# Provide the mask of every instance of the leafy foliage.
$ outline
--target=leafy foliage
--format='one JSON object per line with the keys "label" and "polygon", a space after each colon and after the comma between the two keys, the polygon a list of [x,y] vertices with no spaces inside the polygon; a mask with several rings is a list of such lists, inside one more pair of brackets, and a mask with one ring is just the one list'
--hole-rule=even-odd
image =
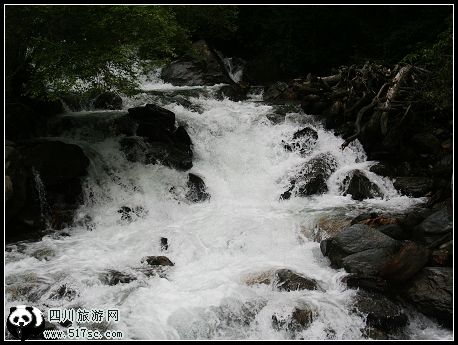
{"label": "leafy foliage", "polygon": [[438,35],[435,43],[423,45],[412,53],[408,54],[403,58],[403,62],[418,66],[428,71],[427,78],[423,84],[419,95],[420,99],[437,111],[451,111],[453,106],[452,102],[453,98],[453,21],[451,15],[447,20],[447,28]]}
{"label": "leafy foliage", "polygon": [[185,51],[189,43],[186,31],[177,24],[173,11],[161,6],[6,6],[6,29],[7,51],[7,77],[11,78],[26,65],[31,69],[25,90],[32,96],[39,96],[43,94],[54,94],[76,88],[117,89],[127,92],[135,87],[135,73],[145,65],[139,62],[147,60],[152,64],[161,63]]}

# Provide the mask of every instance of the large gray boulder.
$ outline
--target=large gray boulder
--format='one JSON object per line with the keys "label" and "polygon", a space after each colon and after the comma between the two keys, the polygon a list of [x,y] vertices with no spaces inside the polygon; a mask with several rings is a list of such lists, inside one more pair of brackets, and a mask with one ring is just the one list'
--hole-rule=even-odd
{"label": "large gray boulder", "polygon": [[424,314],[438,319],[444,325],[451,328],[453,324],[453,268],[449,267],[425,267],[404,289],[404,296]]}
{"label": "large gray boulder", "polygon": [[332,266],[337,268],[344,267],[348,272],[366,276],[373,276],[377,274],[389,257],[396,253],[401,248],[401,242],[395,240],[378,231],[363,224],[354,224],[344,229],[335,236],[321,241],[320,246],[322,253],[330,259]]}
{"label": "large gray boulder", "polygon": [[358,170],[352,170],[344,180],[342,190],[344,196],[350,194],[353,199],[358,200],[362,200],[377,197],[379,197],[383,195],[377,185],[369,180],[369,179],[362,171]]}
{"label": "large gray boulder", "polygon": [[192,51],[188,54],[171,63],[162,69],[161,78],[166,82],[181,86],[216,85],[214,84],[224,83],[228,84],[233,83],[226,70],[223,63],[215,52],[207,45],[205,41],[201,40],[193,44]]}
{"label": "large gray boulder", "polygon": [[337,162],[334,156],[330,153],[322,153],[311,159],[302,166],[298,175],[290,181],[291,185],[290,188],[281,195],[281,199],[289,199],[292,194],[303,197],[326,193],[328,190],[327,181],[330,176],[337,168]]}

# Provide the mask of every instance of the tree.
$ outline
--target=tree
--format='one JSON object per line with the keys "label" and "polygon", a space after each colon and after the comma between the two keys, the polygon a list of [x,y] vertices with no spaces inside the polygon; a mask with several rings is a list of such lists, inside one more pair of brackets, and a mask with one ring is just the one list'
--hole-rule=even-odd
{"label": "tree", "polygon": [[38,97],[53,96],[71,90],[96,88],[100,90],[115,89],[127,92],[136,87],[135,76],[145,61],[156,64],[166,61],[184,52],[189,44],[187,32],[177,24],[174,13],[171,9],[161,6],[78,6],[6,6],[6,73],[7,95],[12,96],[25,95]]}

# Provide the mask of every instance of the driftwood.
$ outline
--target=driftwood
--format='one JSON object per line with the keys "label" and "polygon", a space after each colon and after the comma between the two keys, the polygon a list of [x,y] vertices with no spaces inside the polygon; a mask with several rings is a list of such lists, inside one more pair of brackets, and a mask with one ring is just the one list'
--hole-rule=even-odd
{"label": "driftwood", "polygon": [[356,132],[345,141],[341,146],[342,150],[343,149],[347,146],[360,135],[361,129],[361,121],[363,116],[367,111],[375,106],[379,101],[380,96],[383,91],[388,84],[386,83],[384,84],[383,84],[376,96],[372,99],[371,103],[361,108],[358,113],[357,116],[355,123]]}
{"label": "driftwood", "polygon": [[[414,66],[408,65],[400,68],[398,67],[393,70],[395,75],[391,82],[383,84],[376,96],[372,99],[371,103],[363,107],[358,111],[355,122],[355,133],[346,139],[341,148],[343,149],[359,136],[361,132],[361,122],[364,115],[367,111],[375,107],[376,107],[376,111],[381,111],[380,123],[382,134],[386,135],[388,124],[388,115],[391,109],[405,108],[406,102],[398,100],[407,86],[404,86],[406,79],[410,76]],[[345,112],[347,114],[355,110],[362,104],[366,94],[363,91],[363,95],[356,104]],[[385,89],[389,85],[391,85],[386,92],[383,103],[381,101],[381,96]],[[411,106],[408,106],[404,116],[409,112]],[[364,84],[367,89],[367,85],[364,82]]]}

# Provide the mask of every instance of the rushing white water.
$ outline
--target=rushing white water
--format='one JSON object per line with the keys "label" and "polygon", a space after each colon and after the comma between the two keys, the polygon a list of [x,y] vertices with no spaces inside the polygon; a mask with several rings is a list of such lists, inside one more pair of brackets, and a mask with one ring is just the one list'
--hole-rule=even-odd
{"label": "rushing white water", "polygon": [[[211,95],[189,98],[202,112],[193,111],[175,103],[163,105],[175,113],[180,124],[185,124],[193,143],[194,158],[192,172],[203,178],[212,197],[208,202],[193,204],[185,200],[187,174],[161,165],[147,165],[129,162],[119,148],[119,138],[88,134],[87,130],[67,132],[67,140],[81,144],[92,161],[85,188],[86,202],[79,210],[78,219],[92,219],[91,232],[83,222],[65,230],[72,236],[45,236],[41,242],[11,244],[6,254],[6,309],[15,304],[31,304],[45,310],[50,307],[71,308],[120,308],[120,322],[102,326],[123,331],[128,339],[361,339],[364,319],[349,311],[356,290],[347,289],[341,281],[345,271],[331,269],[327,258],[322,256],[318,242],[311,240],[319,220],[333,214],[356,215],[363,210],[401,211],[420,201],[397,194],[389,180],[369,172],[365,152],[357,142],[340,151],[343,140],[326,131],[305,114],[290,113],[283,124],[273,125],[265,116],[272,112],[271,106],[249,101],[243,102],[219,101],[211,97],[212,88],[207,88]],[[332,152],[338,163],[338,170],[328,179],[329,193],[315,197],[278,200],[298,166],[321,152]],[[259,275],[280,268],[286,268],[316,280],[325,291],[304,291],[280,292],[271,285],[246,283]],[[361,169],[382,191],[385,197],[358,202],[340,195],[338,186],[346,172],[355,168]],[[310,306],[316,313],[311,327],[296,333],[273,329],[272,316],[289,317],[294,307]],[[284,150],[282,140],[286,141],[306,123],[318,131],[318,144],[307,158]],[[424,317],[415,316],[408,327],[407,338],[449,339],[452,334]],[[142,258],[149,255],[166,255],[175,265],[167,270],[166,277],[147,277],[137,271]],[[102,283],[101,274],[111,269],[135,275],[138,279],[128,283],[110,286]],[[131,222],[122,220],[118,211],[122,206],[139,207]],[[54,299],[55,293],[64,284],[75,292],[75,298]],[[139,105],[153,96],[146,94],[125,101],[126,107]],[[161,252],[160,237],[168,238],[169,246],[167,252]],[[66,115],[86,119],[95,114],[86,112]],[[151,83],[146,88],[155,89]]]}
{"label": "rushing white water", "polygon": [[241,81],[243,76],[243,66],[235,64],[233,60],[233,58],[229,57],[227,58],[223,58],[223,62],[228,73],[232,80],[237,83]]}

